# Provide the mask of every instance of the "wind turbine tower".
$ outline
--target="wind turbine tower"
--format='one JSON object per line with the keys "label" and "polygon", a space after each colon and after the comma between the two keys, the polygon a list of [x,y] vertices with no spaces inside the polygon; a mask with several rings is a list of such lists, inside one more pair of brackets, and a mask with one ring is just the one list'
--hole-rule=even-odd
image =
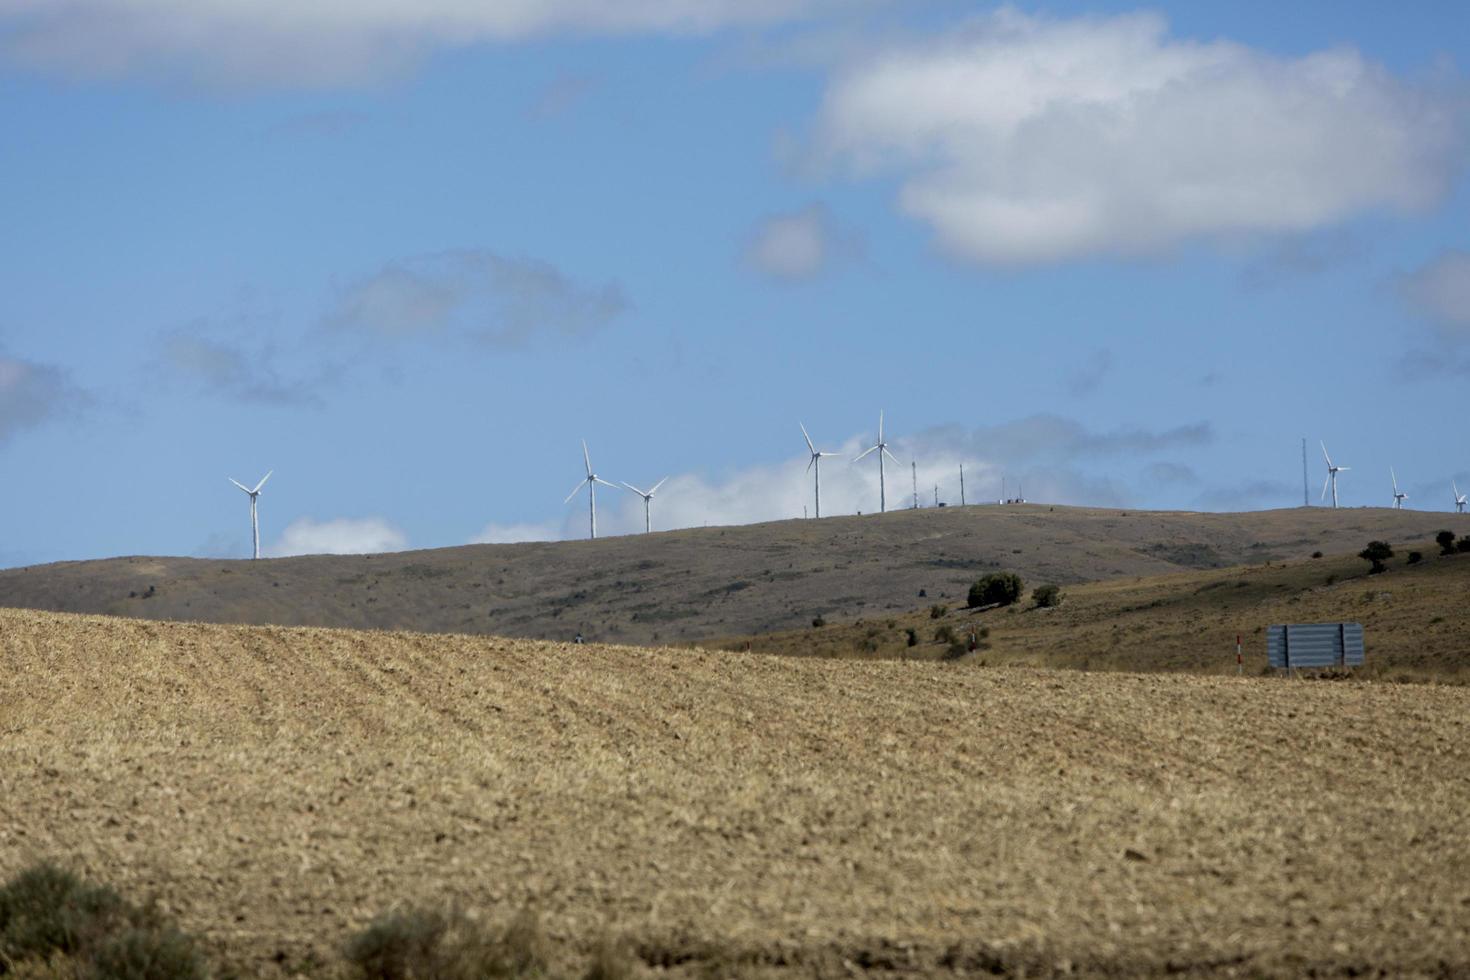
{"label": "wind turbine tower", "polygon": [[260,555],[258,519],[258,498],[263,487],[274,471],[269,471],[252,490],[230,477],[230,482],[249,496],[253,543],[253,559],[259,559]]}
{"label": "wind turbine tower", "polygon": [[886,490],[884,457],[886,456],[897,464],[898,461],[889,450],[883,434],[883,413],[880,409],[880,418],[877,443],[854,458],[854,464],[870,454],[877,452],[880,466],[880,513],[886,512]]}
{"label": "wind turbine tower", "polygon": [[662,485],[668,480],[667,476],[656,484],[647,492],[625,482],[622,485],[642,498],[645,504],[645,533],[651,533],[651,500]]}
{"label": "wind turbine tower", "polygon": [[965,497],[964,471],[962,462],[959,466],[960,491],[961,495],[961,506],[965,506],[966,502]]}
{"label": "wind turbine tower", "polygon": [[1454,494],[1455,507],[1457,513],[1465,513],[1467,504],[1467,496],[1458,491],[1457,484],[1452,479],[1452,487]]}
{"label": "wind turbine tower", "polygon": [[1400,491],[1397,486],[1396,475],[1391,466],[1390,470],[1393,487],[1393,496],[1395,509],[1402,509],[1402,504],[1403,500],[1407,499],[1407,494]]}
{"label": "wind turbine tower", "polygon": [[798,422],[809,450],[810,458],[807,470],[814,473],[815,516],[819,519],[821,515],[820,508],[820,458],[837,456],[841,454],[830,452],[820,451],[816,449],[803,424]]}
{"label": "wind turbine tower", "polygon": [[1321,496],[1325,499],[1330,484],[1334,509],[1338,509],[1337,476],[1339,472],[1348,471],[1350,467],[1333,465],[1325,447],[1325,441],[1321,444],[1328,471],[1328,475],[1323,488]]}
{"label": "wind turbine tower", "polygon": [[595,493],[595,486],[600,483],[606,486],[618,489],[617,485],[604,480],[595,474],[590,463],[590,456],[585,440],[583,440],[584,460],[586,471],[586,476],[564,500],[564,504],[570,502],[580,491],[585,484],[589,491],[590,537],[595,540],[597,536],[597,523]]}
{"label": "wind turbine tower", "polygon": [[913,496],[913,509],[918,509],[919,504],[918,501],[916,473],[916,461],[911,461],[912,494]]}

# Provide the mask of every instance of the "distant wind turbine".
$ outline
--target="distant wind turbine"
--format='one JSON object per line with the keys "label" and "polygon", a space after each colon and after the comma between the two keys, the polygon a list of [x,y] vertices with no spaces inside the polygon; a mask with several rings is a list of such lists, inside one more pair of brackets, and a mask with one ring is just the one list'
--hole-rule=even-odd
{"label": "distant wind turbine", "polygon": [[579,493],[583,486],[587,486],[589,490],[590,532],[591,539],[595,539],[597,535],[597,524],[595,494],[595,486],[599,483],[616,489],[618,486],[600,478],[594,472],[590,462],[590,457],[585,440],[583,440],[584,458],[586,473],[585,477],[564,500],[564,504],[569,502]]}
{"label": "distant wind turbine", "polygon": [[1401,492],[1397,486],[1396,477],[1392,467],[1390,467],[1391,478],[1393,486],[1393,496],[1395,509],[1402,509],[1402,502],[1409,496],[1405,493]]}
{"label": "distant wind turbine", "polygon": [[798,422],[809,450],[810,458],[807,470],[814,474],[815,517],[819,519],[821,515],[820,504],[820,459],[826,457],[835,457],[841,454],[817,450],[804,427],[804,423]]}
{"label": "distant wind turbine", "polygon": [[880,417],[877,443],[854,458],[854,464],[870,454],[877,452],[880,466],[880,513],[886,512],[886,493],[884,456],[886,456],[898,465],[898,461],[889,450],[883,434],[883,413],[880,409]]}
{"label": "distant wind turbine", "polygon": [[1467,496],[1459,492],[1456,482],[1452,480],[1452,488],[1454,492],[1455,505],[1457,513],[1465,513],[1467,502]]}
{"label": "distant wind turbine", "polygon": [[232,478],[229,481],[249,496],[253,541],[253,559],[260,559],[260,553],[258,519],[258,498],[263,487],[273,473],[273,469],[267,473],[252,490]]}
{"label": "distant wind turbine", "polygon": [[667,476],[656,484],[650,490],[645,491],[625,482],[622,485],[642,498],[645,504],[645,533],[651,532],[651,500],[663,484],[668,480]]}
{"label": "distant wind turbine", "polygon": [[1344,466],[1337,466],[1333,464],[1325,447],[1325,442],[1321,442],[1321,446],[1328,470],[1328,475],[1324,485],[1321,497],[1325,499],[1330,484],[1334,509],[1338,508],[1337,476],[1339,472],[1347,471],[1351,468]]}

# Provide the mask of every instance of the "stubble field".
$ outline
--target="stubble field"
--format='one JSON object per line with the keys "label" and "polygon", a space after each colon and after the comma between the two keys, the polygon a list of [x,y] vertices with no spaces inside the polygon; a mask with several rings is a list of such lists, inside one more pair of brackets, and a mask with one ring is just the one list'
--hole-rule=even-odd
{"label": "stubble field", "polygon": [[330,972],[343,937],[395,903],[454,904],[493,921],[533,908],[571,971],[604,934],[629,938],[649,968],[690,975],[1000,972],[1299,976],[1309,972],[1464,975],[1470,961],[1470,689],[1445,687],[1069,672],[963,663],[838,661],[411,634],[189,625],[0,610],[0,873],[49,856],[135,895],[152,895],[243,973]]}

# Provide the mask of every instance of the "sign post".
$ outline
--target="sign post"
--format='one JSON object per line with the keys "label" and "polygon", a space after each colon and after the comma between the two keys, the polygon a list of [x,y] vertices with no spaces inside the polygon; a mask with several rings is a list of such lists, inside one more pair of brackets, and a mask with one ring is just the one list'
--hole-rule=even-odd
{"label": "sign post", "polygon": [[1243,675],[1242,645],[1241,640],[1241,635],[1237,633],[1236,643],[1237,671],[1238,675]]}

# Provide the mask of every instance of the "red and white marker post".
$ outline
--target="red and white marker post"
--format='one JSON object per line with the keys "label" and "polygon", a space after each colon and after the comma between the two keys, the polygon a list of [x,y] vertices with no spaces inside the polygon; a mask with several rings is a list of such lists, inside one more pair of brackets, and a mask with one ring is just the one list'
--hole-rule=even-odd
{"label": "red and white marker post", "polygon": [[1241,635],[1237,633],[1236,644],[1237,666],[1237,671],[1238,675],[1243,675],[1243,663],[1242,656]]}

